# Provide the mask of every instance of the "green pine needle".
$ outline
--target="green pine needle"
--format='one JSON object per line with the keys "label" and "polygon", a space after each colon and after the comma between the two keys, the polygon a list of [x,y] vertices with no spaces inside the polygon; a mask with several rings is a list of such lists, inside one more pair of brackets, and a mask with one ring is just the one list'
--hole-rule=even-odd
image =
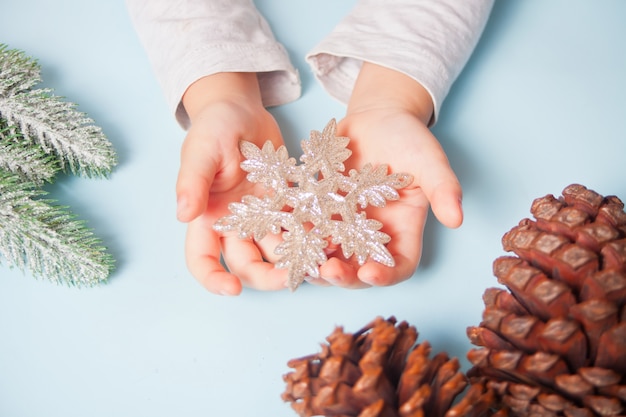
{"label": "green pine needle", "polygon": [[106,280],[114,266],[114,260],[86,225],[84,221],[76,220],[74,215],[66,207],[54,205],[56,201],[40,199],[47,193],[24,181],[17,175],[0,170],[0,262],[24,270],[29,269],[35,276],[46,277],[51,281],[76,286],[92,286]]}
{"label": "green pine needle", "polygon": [[40,70],[39,64],[33,59],[27,56],[21,51],[13,49],[9,49],[6,45],[0,43],[0,74],[2,75],[0,79],[0,97],[8,97],[30,89],[41,81]]}
{"label": "green pine needle", "polygon": [[7,127],[3,127],[3,122],[0,118],[0,168],[13,173],[21,175],[25,181],[30,181],[39,184],[46,182],[51,182],[56,174],[61,169],[57,160],[51,155],[46,153],[38,146],[34,146],[31,142],[24,140],[23,136],[14,129]]}

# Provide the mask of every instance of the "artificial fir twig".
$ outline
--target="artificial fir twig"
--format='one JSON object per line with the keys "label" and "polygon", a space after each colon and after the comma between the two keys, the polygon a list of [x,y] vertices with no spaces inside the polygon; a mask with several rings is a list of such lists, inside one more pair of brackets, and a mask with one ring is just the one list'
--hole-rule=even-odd
{"label": "artificial fir twig", "polygon": [[30,142],[25,140],[21,134],[6,126],[4,121],[0,118],[0,170],[4,170],[22,176],[25,180],[39,184],[46,182],[51,182],[56,174],[61,169],[58,161],[53,155],[47,154],[39,146],[35,146]]}
{"label": "artificial fir twig", "polygon": [[55,201],[43,198],[47,193],[40,187],[46,182],[52,182],[58,170],[89,177],[107,177],[117,162],[115,151],[99,127],[86,115],[76,110],[76,105],[54,95],[52,89],[34,88],[41,80],[39,64],[21,52],[0,44],[0,262],[23,270],[28,269],[36,276],[44,276],[54,282],[80,286],[92,285],[105,280],[113,269],[114,261],[84,222],[77,220],[67,207],[56,205]]}
{"label": "artificial fir twig", "polygon": [[11,265],[24,269],[28,268],[34,275],[47,277],[54,282],[80,286],[91,286],[105,279],[113,269],[114,261],[110,254],[106,253],[100,242],[82,221],[76,220],[66,207],[52,205],[53,201],[41,199],[45,192],[13,174],[0,170],[0,258],[4,259]]}
{"label": "artificial fir twig", "polygon": [[0,84],[0,115],[9,125],[17,128],[25,139],[42,147],[46,153],[54,153],[59,160],[63,169],[75,174],[91,177],[100,177],[108,175],[117,162],[116,155],[111,143],[107,140],[100,127],[95,125],[93,120],[77,110],[74,103],[66,102],[54,95],[51,89],[32,89],[33,85],[40,81],[39,68],[34,61],[27,59],[22,52],[8,49],[0,44],[0,74],[3,80]]}

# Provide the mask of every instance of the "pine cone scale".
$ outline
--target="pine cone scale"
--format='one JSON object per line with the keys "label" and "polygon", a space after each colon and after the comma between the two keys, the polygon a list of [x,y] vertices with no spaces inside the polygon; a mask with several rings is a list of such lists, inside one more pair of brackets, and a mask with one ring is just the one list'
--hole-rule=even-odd
{"label": "pine cone scale", "polygon": [[586,361],[588,348],[587,339],[580,329],[579,325],[572,321],[560,319],[553,319],[548,322],[544,328],[544,332],[540,335],[540,340],[543,350],[557,354],[563,358],[570,368],[577,368],[586,365]]}
{"label": "pine cone scale", "polygon": [[623,412],[624,408],[619,400],[615,398],[608,398],[601,396],[597,396],[591,395],[584,398],[584,404],[590,408],[598,414],[602,416],[617,416]]}
{"label": "pine cone scale", "polygon": [[580,297],[581,300],[587,300],[595,298],[600,299],[605,299],[619,304],[621,300],[626,299],[626,275],[622,272],[610,269],[608,270],[600,271],[592,277],[586,280],[585,281],[581,290]]}
{"label": "pine cone scale", "polygon": [[580,375],[576,374],[571,375],[569,374],[558,375],[555,379],[555,385],[559,388],[565,393],[574,398],[581,399],[585,396],[593,394],[595,388],[591,384],[584,380]]}
{"label": "pine cone scale", "polygon": [[601,253],[603,257],[605,264],[605,268],[613,268],[621,270],[626,272],[626,239],[621,239],[621,240],[609,242],[602,247]]}
{"label": "pine cone scale", "polygon": [[554,394],[550,394],[540,393],[537,397],[537,402],[544,408],[554,413],[560,412],[564,410],[568,406],[569,402],[562,397]]}
{"label": "pine cone scale", "polygon": [[626,321],[622,317],[622,322],[604,333],[601,336],[598,344],[599,346],[595,361],[595,365],[600,367],[612,369],[619,372],[623,375],[626,374]]}
{"label": "pine cone scale", "polygon": [[584,367],[579,369],[579,374],[587,381],[596,387],[605,387],[617,384],[621,381],[621,375],[614,371],[610,369],[606,369],[598,367]]}

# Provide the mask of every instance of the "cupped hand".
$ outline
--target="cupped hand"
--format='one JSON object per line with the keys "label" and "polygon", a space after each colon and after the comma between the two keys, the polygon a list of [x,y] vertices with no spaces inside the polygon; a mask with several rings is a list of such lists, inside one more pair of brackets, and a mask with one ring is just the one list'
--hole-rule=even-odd
{"label": "cupped hand", "polygon": [[[176,187],[177,199],[177,216],[180,221],[188,223],[185,250],[187,265],[192,275],[210,292],[226,295],[238,295],[244,286],[262,290],[273,290],[285,288],[287,274],[285,270],[276,270],[271,263],[264,262],[262,251],[252,240],[239,238],[234,232],[222,235],[213,230],[213,225],[217,219],[229,213],[227,205],[249,194],[258,195],[264,192],[261,187],[246,180],[246,173],[239,168],[242,158],[239,148],[240,141],[249,141],[260,147],[269,140],[277,147],[283,145],[280,130],[274,118],[262,105],[255,74],[225,73],[203,78],[192,85],[182,99],[191,121],[191,126],[182,146],[179,173]],[[220,261],[220,253],[228,269],[227,271]]]}
{"label": "cupped hand", "polygon": [[[360,266],[352,259],[345,259],[338,249],[320,269],[320,275],[331,284],[351,288],[393,285],[411,277],[417,268],[421,256],[423,232],[430,206],[438,220],[447,227],[459,227],[463,217],[461,204],[462,192],[459,182],[450,165],[443,149],[427,125],[432,113],[432,103],[423,104],[430,96],[416,82],[398,73],[383,79],[405,83],[414,83],[406,87],[398,85],[387,88],[381,85],[381,72],[391,71],[375,66],[372,72],[364,74],[363,69],[349,105],[347,115],[338,125],[337,135],[349,137],[352,155],[346,162],[346,169],[359,169],[368,163],[375,165],[388,164],[391,172],[413,174],[414,180],[411,185],[398,191],[401,199],[387,203],[383,208],[367,207],[367,216],[383,223],[382,231],[392,237],[387,247],[395,261],[395,267],[389,267],[371,260]],[[412,94],[408,100],[404,95],[406,91]],[[420,93],[425,100],[416,100]]]}

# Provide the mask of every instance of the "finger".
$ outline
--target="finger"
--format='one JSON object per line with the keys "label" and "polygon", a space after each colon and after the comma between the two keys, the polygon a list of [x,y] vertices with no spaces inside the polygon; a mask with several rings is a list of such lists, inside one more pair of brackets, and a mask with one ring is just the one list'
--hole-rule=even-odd
{"label": "finger", "polygon": [[332,284],[322,278],[318,278],[308,277],[304,280],[308,283],[317,286],[328,287],[332,285]]}
{"label": "finger", "polygon": [[428,192],[427,196],[431,204],[433,212],[438,220],[444,225],[448,227],[455,228],[459,227],[463,223],[462,192],[461,187],[458,181],[445,181],[433,187],[433,190]]}
{"label": "finger", "polygon": [[271,263],[275,263],[279,261],[280,255],[275,254],[275,249],[283,240],[280,234],[276,234],[268,233],[263,239],[259,241],[255,241],[256,246],[260,252],[263,259]]}
{"label": "finger", "polygon": [[241,281],[244,286],[265,291],[286,289],[288,273],[287,269],[278,269],[274,267],[274,264],[267,262],[263,259],[261,252],[253,240],[249,239],[241,239],[233,233],[228,233],[221,238],[222,250],[223,258],[231,273],[237,276]]}
{"label": "finger", "polygon": [[325,263],[320,266],[320,278],[329,283],[335,286],[351,289],[355,289],[366,288],[371,286],[360,280],[357,274],[357,268],[347,261],[337,256],[331,256]]}
{"label": "finger", "polygon": [[368,260],[358,271],[358,278],[365,284],[371,286],[389,286],[397,284],[411,277],[415,271],[419,260],[415,260],[413,256],[410,258],[396,254],[394,258],[395,263],[395,267],[390,267],[371,260]]}
{"label": "finger", "polygon": [[189,223],[187,230],[185,250],[187,266],[192,275],[209,291],[216,294],[225,295],[237,295],[241,293],[242,289],[242,285],[239,279],[234,275],[226,271],[220,261],[220,239],[217,233],[212,230],[211,223],[204,217],[200,217]]}
{"label": "finger", "polygon": [[381,210],[373,211],[372,216],[383,222],[384,226],[383,231],[389,235],[391,239],[387,246],[388,251],[394,259],[395,266],[391,267],[370,260],[360,267],[357,273],[359,280],[372,286],[386,286],[396,284],[411,277],[417,268],[421,257],[422,247],[422,239],[428,211],[428,204],[420,190],[411,190],[406,202],[396,202]]}
{"label": "finger", "polygon": [[437,219],[445,226],[455,228],[460,226],[463,220],[462,201],[462,188],[447,159],[442,150],[437,157],[432,158],[428,161],[424,161],[422,168],[418,184],[422,189],[428,200]]}
{"label": "finger", "polygon": [[177,201],[177,218],[183,222],[189,222],[198,216],[205,210],[209,197],[209,191],[219,167],[219,162],[215,156],[215,152],[208,151],[205,144],[206,138],[200,138],[190,133],[185,140],[181,149],[180,166],[176,187]]}

